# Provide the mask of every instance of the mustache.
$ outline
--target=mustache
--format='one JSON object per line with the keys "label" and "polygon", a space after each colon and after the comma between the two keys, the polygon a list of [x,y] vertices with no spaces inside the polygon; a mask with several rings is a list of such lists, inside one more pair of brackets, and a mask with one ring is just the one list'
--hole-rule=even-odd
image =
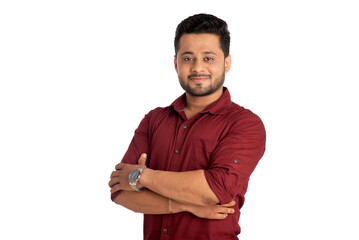
{"label": "mustache", "polygon": [[211,78],[211,75],[205,74],[191,74],[190,76],[189,74],[187,78],[190,79],[194,77],[206,77]]}

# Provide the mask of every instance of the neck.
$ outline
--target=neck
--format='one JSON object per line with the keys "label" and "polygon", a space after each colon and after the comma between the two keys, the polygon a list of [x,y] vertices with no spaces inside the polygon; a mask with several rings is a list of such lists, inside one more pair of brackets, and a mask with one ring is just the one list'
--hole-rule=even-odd
{"label": "neck", "polygon": [[193,96],[187,93],[186,94],[186,103],[185,110],[187,110],[187,112],[191,112],[192,114],[189,115],[194,115],[199,112],[204,111],[207,106],[216,101],[222,96],[223,92],[223,87],[221,87],[221,88],[211,94],[206,96],[202,96],[198,97],[199,96]]}

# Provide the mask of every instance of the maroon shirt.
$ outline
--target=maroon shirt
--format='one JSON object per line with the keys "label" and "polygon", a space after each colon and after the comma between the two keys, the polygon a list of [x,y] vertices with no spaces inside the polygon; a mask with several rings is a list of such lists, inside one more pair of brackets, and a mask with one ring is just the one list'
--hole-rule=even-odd
{"label": "maroon shirt", "polygon": [[230,203],[234,198],[236,202],[235,213],[222,220],[212,220],[199,218],[187,212],[168,215],[144,215],[144,240],[151,240],[227,240],[238,239],[237,236],[240,232],[239,224],[240,210],[244,202],[244,195],[247,189],[249,178],[265,150],[265,129],[259,117],[250,111],[232,102],[229,91],[224,87],[224,92],[220,99],[210,105],[202,112],[187,120],[184,110],[186,99],[185,94],[180,97],[168,107],[154,109],[146,115],[135,132],[135,135],[122,161],[124,163],[136,164],[141,153],[148,153],[148,167],[155,170],[174,171],[187,171],[204,169],[207,182],[222,204]]}

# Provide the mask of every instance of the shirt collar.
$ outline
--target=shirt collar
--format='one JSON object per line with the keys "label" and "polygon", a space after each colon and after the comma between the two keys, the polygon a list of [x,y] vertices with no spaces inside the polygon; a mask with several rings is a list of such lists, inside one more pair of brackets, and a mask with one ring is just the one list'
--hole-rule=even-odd
{"label": "shirt collar", "polygon": [[[223,87],[223,93],[221,97],[217,100],[209,105],[202,113],[208,112],[215,115],[216,114],[224,114],[227,107],[228,107],[232,104],[231,97],[229,91],[226,87]],[[170,106],[172,106],[175,111],[179,112],[183,112],[186,104],[186,95],[184,92],[184,94],[177,98]]]}

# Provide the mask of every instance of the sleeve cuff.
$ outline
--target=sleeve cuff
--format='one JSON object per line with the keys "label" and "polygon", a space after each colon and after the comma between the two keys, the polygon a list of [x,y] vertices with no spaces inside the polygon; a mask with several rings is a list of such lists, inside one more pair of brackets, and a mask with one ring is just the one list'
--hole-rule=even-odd
{"label": "sleeve cuff", "polygon": [[114,199],[123,191],[121,190],[118,191],[113,193],[111,193],[111,200],[114,201]]}
{"label": "sleeve cuff", "polygon": [[221,206],[223,204],[227,204],[231,202],[233,200],[229,193],[224,192],[223,188],[218,184],[216,179],[215,178],[211,172],[210,174],[210,170],[205,170],[204,173],[206,180],[212,190],[218,198],[220,202]]}

